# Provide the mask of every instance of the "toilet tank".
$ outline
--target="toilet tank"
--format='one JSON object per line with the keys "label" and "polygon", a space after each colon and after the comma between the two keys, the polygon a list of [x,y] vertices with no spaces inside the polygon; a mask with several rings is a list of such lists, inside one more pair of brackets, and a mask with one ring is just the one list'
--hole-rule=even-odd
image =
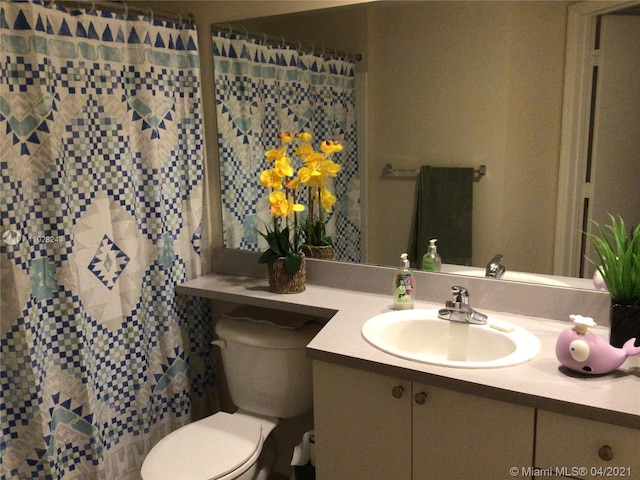
{"label": "toilet tank", "polygon": [[318,323],[310,322],[311,317],[300,316],[294,321],[285,326],[276,326],[272,323],[273,315],[265,314],[258,310],[253,310],[250,318],[232,318],[225,316],[216,323],[216,334],[222,342],[215,342],[221,346],[222,360],[231,399],[239,409],[271,417],[286,418],[297,416],[309,412],[312,407],[312,376],[311,361],[305,357],[305,348],[321,328]]}

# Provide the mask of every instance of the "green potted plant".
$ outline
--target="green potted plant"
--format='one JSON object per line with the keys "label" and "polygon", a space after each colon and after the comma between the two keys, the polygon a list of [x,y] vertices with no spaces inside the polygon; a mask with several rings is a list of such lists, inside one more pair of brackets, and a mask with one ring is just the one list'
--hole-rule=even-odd
{"label": "green potted plant", "polygon": [[622,217],[616,218],[610,214],[611,224],[603,226],[593,221],[598,234],[587,234],[598,257],[599,262],[588,259],[596,268],[602,277],[611,297],[610,342],[613,346],[620,347],[630,338],[636,338],[635,346],[640,345],[640,224],[627,231]]}

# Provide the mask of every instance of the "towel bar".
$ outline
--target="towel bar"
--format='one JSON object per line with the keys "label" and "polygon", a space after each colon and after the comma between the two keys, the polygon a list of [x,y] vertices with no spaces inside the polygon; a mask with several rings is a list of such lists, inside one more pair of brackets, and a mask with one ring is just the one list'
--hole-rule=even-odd
{"label": "towel bar", "polygon": [[[387,163],[383,170],[383,176],[388,177],[392,176],[396,177],[409,176],[414,176],[420,174],[420,169],[401,169],[393,168],[392,163]],[[478,180],[486,174],[486,165],[483,164],[479,166],[479,168],[474,170],[474,179]]]}

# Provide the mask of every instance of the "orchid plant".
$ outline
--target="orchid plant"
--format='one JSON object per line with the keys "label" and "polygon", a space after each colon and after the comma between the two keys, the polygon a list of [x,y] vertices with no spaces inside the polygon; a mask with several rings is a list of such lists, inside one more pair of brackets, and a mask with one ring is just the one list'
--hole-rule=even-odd
{"label": "orchid plant", "polygon": [[331,246],[334,239],[326,234],[324,212],[330,212],[337,199],[328,187],[328,179],[337,175],[341,167],[332,160],[334,154],[342,151],[343,147],[339,141],[333,140],[325,140],[320,143],[320,151],[315,151],[311,145],[312,135],[308,132],[303,132],[298,135],[299,144],[295,150],[296,155],[303,160],[304,166],[298,170],[298,178],[300,182],[307,185],[308,203],[308,214],[304,225],[305,237],[305,244],[312,246]]}
{"label": "orchid plant", "polygon": [[[273,223],[266,228],[266,233],[259,232],[269,245],[269,249],[264,252],[259,259],[259,263],[270,263],[279,258],[284,258],[285,271],[289,275],[294,275],[300,268],[302,260],[302,235],[304,231],[304,243],[308,245],[332,245],[332,239],[326,235],[324,220],[324,212],[330,212],[337,199],[327,187],[327,178],[336,176],[341,167],[331,159],[334,153],[340,152],[343,148],[340,142],[333,140],[326,140],[321,143],[319,152],[314,150],[311,145],[312,135],[308,132],[302,132],[295,136],[296,144],[294,154],[303,161],[303,166],[295,173],[287,150],[294,140],[294,135],[288,132],[277,134],[282,146],[265,151],[265,159],[274,165],[260,173],[260,184],[270,190],[269,202]],[[308,189],[308,214],[303,226],[299,224],[298,213],[305,211],[305,206],[298,203],[303,185]]]}
{"label": "orchid plant", "polygon": [[287,275],[293,275],[299,270],[302,263],[300,229],[298,223],[298,212],[304,211],[304,206],[296,202],[298,181],[294,178],[287,180],[295,175],[290,158],[286,152],[293,139],[292,133],[285,132],[277,135],[283,144],[279,148],[267,150],[265,154],[266,160],[273,163],[273,167],[260,172],[260,184],[271,190],[269,196],[270,212],[273,218],[273,226],[266,228],[266,233],[259,232],[269,245],[269,249],[264,252],[259,259],[259,263],[270,263],[279,258],[284,258],[284,265]]}

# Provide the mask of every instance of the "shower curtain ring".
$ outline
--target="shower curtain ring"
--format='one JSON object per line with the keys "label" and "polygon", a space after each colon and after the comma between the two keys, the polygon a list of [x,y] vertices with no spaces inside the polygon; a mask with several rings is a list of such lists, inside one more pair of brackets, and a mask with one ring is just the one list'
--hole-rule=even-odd
{"label": "shower curtain ring", "polygon": [[128,18],[128,7],[127,3],[123,3],[124,13],[124,19],[127,20]]}
{"label": "shower curtain ring", "polygon": [[182,16],[179,12],[178,14],[178,21],[179,25],[182,25],[183,24],[182,20]]}
{"label": "shower curtain ring", "polygon": [[228,34],[230,37],[233,33],[233,29],[231,24],[228,24],[229,30]]}
{"label": "shower curtain ring", "polygon": [[154,21],[154,13],[152,9],[150,7],[148,10],[148,15],[150,18],[150,23],[153,23]]}
{"label": "shower curtain ring", "polygon": [[267,40],[267,36],[266,32],[263,32],[263,45],[267,45],[268,41]]}

